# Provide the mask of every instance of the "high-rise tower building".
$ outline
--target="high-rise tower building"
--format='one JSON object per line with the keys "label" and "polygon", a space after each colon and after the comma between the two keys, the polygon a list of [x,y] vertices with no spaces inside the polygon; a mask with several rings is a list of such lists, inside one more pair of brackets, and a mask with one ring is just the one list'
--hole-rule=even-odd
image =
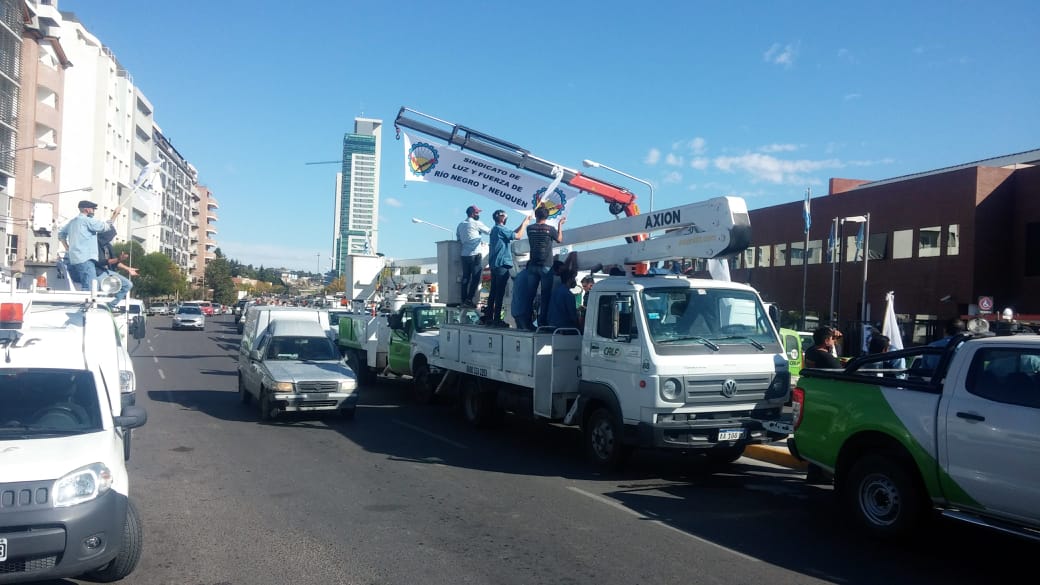
{"label": "high-rise tower building", "polygon": [[342,169],[338,177],[336,193],[336,215],[334,241],[336,270],[342,275],[344,268],[344,258],[349,255],[374,255],[378,249],[378,230],[380,157],[382,120],[355,118],[354,132],[344,135]]}

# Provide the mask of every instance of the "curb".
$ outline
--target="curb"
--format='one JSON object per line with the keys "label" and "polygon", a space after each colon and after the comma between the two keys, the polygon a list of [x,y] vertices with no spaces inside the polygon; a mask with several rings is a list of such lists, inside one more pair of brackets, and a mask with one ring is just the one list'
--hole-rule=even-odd
{"label": "curb", "polygon": [[806,470],[808,466],[807,462],[801,461],[794,457],[786,446],[782,446],[763,444],[746,445],[744,456],[754,459],[789,468],[801,470]]}

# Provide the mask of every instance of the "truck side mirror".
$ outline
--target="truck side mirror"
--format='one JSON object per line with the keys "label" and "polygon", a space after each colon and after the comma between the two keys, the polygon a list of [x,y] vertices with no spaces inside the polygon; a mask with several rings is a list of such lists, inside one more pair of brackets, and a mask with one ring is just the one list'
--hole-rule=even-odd
{"label": "truck side mirror", "polygon": [[138,340],[145,337],[145,322],[143,316],[136,316],[132,317],[129,325],[130,333],[133,339]]}
{"label": "truck side mirror", "polygon": [[777,305],[772,303],[768,303],[766,307],[768,312],[769,317],[772,322],[777,329],[781,328],[780,321],[780,311]]}
{"label": "truck side mirror", "polygon": [[147,412],[142,406],[131,405],[122,409],[120,416],[114,417],[113,421],[114,425],[126,429],[130,429],[137,428],[144,425],[147,421]]}

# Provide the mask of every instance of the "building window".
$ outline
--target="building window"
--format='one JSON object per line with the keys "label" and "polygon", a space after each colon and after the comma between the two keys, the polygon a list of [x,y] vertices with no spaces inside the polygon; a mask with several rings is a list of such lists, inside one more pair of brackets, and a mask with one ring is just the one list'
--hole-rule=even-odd
{"label": "building window", "polygon": [[742,256],[743,256],[742,268],[754,268],[755,266],[754,260],[756,247],[750,247],[745,249]]}
{"label": "building window", "polygon": [[787,250],[787,244],[778,244],[774,246],[774,266],[786,266]]}
{"label": "building window", "polygon": [[918,234],[918,257],[934,257],[940,255],[940,243],[941,227],[937,226],[933,227],[920,228]]}
{"label": "building window", "polygon": [[1026,224],[1025,244],[1025,265],[1024,276],[1040,276],[1040,223],[1034,222]]}
{"label": "building window", "polygon": [[771,246],[767,245],[756,247],[757,252],[756,265],[758,267],[771,267],[770,256]]}
{"label": "building window", "polygon": [[946,255],[950,256],[959,255],[959,224],[950,224],[947,228]]}
{"label": "building window", "polygon": [[804,242],[792,242],[790,245],[790,266],[799,266],[803,265],[805,256],[804,252],[805,250],[805,246]]}
{"label": "building window", "polygon": [[893,259],[913,258],[913,230],[900,230],[893,233]]}
{"label": "building window", "polygon": [[808,264],[820,264],[822,260],[823,240],[810,240],[807,254]]}

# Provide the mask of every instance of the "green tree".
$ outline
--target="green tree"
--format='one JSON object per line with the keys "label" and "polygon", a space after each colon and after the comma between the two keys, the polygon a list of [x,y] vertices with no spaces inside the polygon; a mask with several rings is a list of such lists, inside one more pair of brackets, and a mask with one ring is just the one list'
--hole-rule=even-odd
{"label": "green tree", "polygon": [[205,270],[205,280],[208,288],[213,288],[213,300],[223,304],[233,304],[237,299],[236,290],[232,278],[231,265],[227,259],[218,254],[218,257],[208,263]]}
{"label": "green tree", "polygon": [[130,256],[125,263],[130,265],[138,270],[138,276],[131,279],[134,284],[133,296],[146,299],[175,295],[183,291],[184,285],[184,277],[179,268],[165,255],[158,252],[146,254],[142,246],[136,242],[125,242],[112,246],[116,255],[126,251]]}

